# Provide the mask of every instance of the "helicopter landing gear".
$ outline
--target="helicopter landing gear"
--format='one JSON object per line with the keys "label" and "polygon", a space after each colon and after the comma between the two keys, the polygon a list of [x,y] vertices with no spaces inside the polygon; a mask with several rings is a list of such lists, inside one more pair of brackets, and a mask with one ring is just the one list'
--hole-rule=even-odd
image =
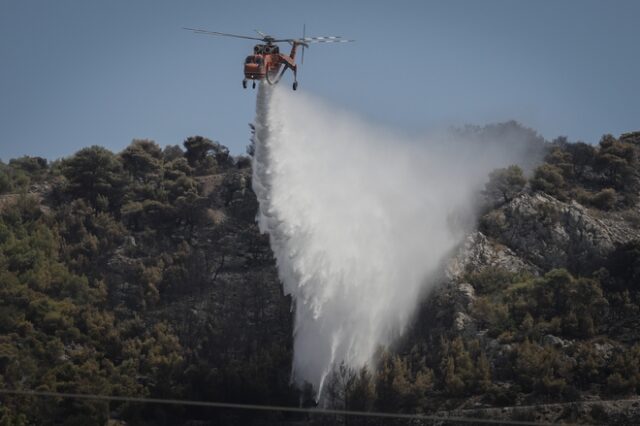
{"label": "helicopter landing gear", "polygon": [[247,80],[245,79],[242,80],[242,85],[245,90],[247,87]]}
{"label": "helicopter landing gear", "polygon": [[294,80],[293,85],[292,87],[294,91],[296,91],[298,86],[297,77],[297,67],[294,63],[294,65],[290,67],[293,73]]}
{"label": "helicopter landing gear", "polygon": [[255,89],[256,88],[256,84],[255,79],[252,84],[252,88]]}

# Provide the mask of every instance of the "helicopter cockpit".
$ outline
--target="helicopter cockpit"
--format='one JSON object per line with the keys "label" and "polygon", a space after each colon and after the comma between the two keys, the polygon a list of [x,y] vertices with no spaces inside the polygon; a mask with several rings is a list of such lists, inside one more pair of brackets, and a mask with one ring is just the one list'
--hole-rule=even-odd
{"label": "helicopter cockpit", "polygon": [[249,55],[245,60],[245,64],[256,64],[261,65],[263,62],[263,58],[260,56]]}

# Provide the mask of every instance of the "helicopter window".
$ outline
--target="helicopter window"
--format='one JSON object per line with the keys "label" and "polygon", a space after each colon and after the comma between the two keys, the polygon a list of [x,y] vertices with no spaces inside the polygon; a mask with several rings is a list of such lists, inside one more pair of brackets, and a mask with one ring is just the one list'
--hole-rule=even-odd
{"label": "helicopter window", "polygon": [[245,60],[245,64],[262,64],[263,62],[263,58],[260,56],[248,56]]}

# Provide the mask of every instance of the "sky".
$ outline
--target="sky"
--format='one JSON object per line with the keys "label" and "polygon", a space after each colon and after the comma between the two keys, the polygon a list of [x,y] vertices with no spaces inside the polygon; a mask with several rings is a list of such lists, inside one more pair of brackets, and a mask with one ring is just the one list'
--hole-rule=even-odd
{"label": "sky", "polygon": [[[226,145],[235,155],[245,152],[255,111],[255,91],[242,89],[242,62],[252,49],[253,41],[200,35],[183,30],[183,26],[254,36],[254,28],[278,37],[300,37],[305,23],[308,35],[339,35],[355,39],[354,43],[311,45],[299,75],[299,90],[307,91],[338,107],[385,126],[419,133],[454,125],[495,123],[513,119],[533,128],[549,140],[561,135],[595,144],[603,134],[640,130],[640,35],[637,31],[640,1],[543,0],[353,1],[55,0],[0,0],[0,160],[33,154],[51,159],[65,157],[88,145],[100,145],[118,153],[134,139],[153,139],[162,146],[182,143],[187,136],[202,135]],[[291,85],[290,75],[280,83]]]}

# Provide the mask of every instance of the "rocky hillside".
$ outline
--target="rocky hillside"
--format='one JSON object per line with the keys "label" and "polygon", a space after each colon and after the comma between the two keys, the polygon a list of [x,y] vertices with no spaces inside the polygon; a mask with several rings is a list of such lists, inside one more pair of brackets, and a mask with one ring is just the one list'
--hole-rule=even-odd
{"label": "rocky hillside", "polygon": [[[495,171],[486,186],[486,207],[479,219],[478,230],[470,235],[448,265],[444,282],[425,302],[410,336],[406,338],[398,352],[401,357],[411,358],[418,348],[440,348],[426,358],[436,378],[433,395],[435,399],[444,397],[439,408],[453,409],[456,414],[515,420],[628,424],[640,421],[640,293],[640,222],[638,156],[640,149],[640,132],[619,137],[604,136],[598,147],[570,143],[561,139],[551,144],[544,163],[528,179],[515,167]],[[488,408],[496,405],[517,407],[497,410]],[[437,376],[442,386],[438,391]]]}
{"label": "rocky hillside", "polygon": [[[225,147],[201,137],[191,137],[179,146],[159,147],[151,141],[137,140],[118,155],[96,146],[84,149],[66,159],[50,163],[38,157],[25,157],[0,164],[0,388],[299,406],[313,405],[313,390],[289,383],[293,327],[290,300],[283,295],[268,242],[255,225],[257,203],[251,188],[250,159],[230,157]],[[411,328],[394,347],[380,349],[375,364],[356,372],[342,365],[329,379],[325,403],[335,408],[410,413],[434,413],[520,420],[570,421],[625,424],[640,422],[637,394],[640,389],[640,207],[640,132],[616,137],[606,135],[597,147],[560,138],[546,145],[545,161],[525,173],[517,166],[494,171],[488,179],[476,230],[469,234],[444,269],[440,285],[424,299]],[[0,424],[198,424],[332,424],[345,422],[344,417],[312,417],[145,404],[62,400],[0,395]],[[350,419],[361,424],[378,424],[372,420]]]}

